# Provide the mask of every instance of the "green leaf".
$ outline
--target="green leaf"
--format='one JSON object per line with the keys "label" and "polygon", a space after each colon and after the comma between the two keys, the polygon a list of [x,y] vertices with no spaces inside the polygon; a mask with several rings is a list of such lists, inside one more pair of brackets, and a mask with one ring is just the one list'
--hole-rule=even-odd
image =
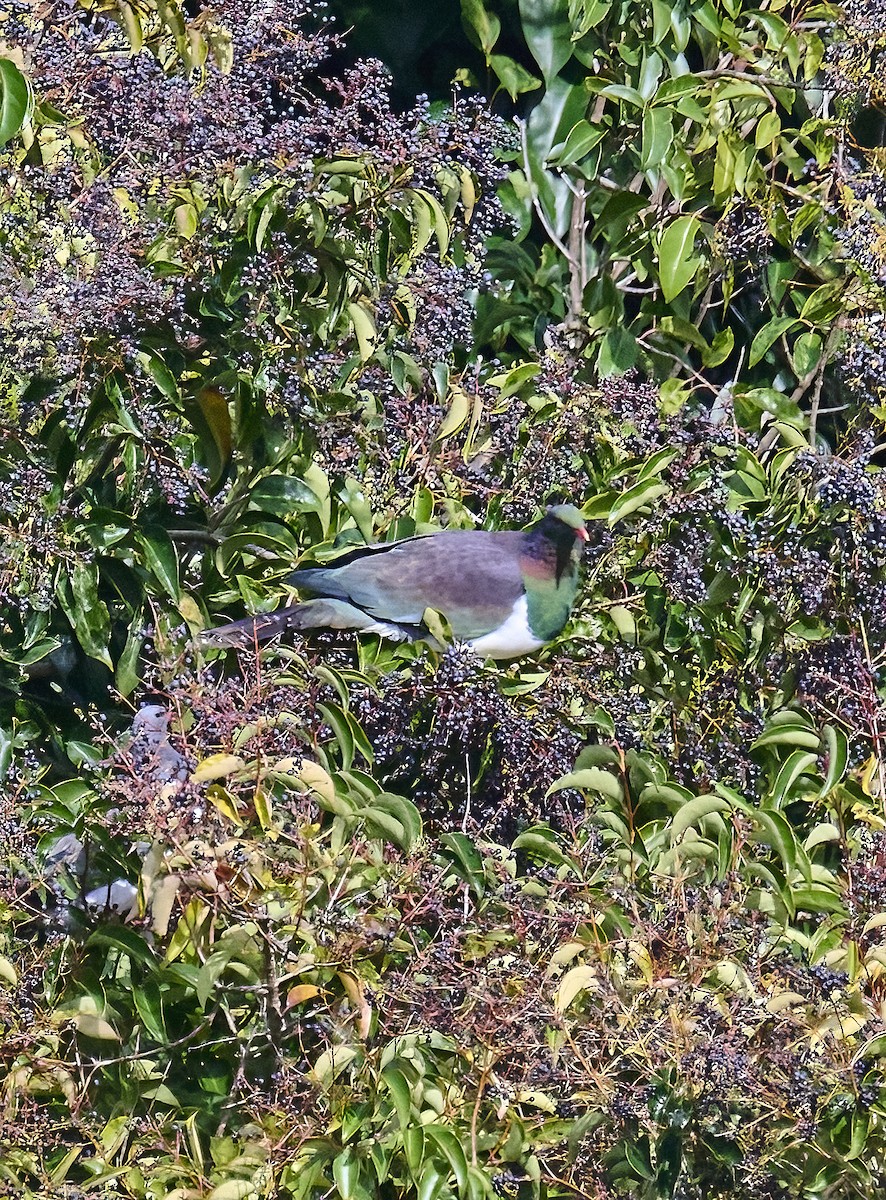
{"label": "green leaf", "polygon": [[771,144],[781,134],[781,120],[777,112],[772,111],[764,114],[760,119],[755,132],[754,144],[757,149],[762,149]]}
{"label": "green leaf", "polygon": [[422,837],[422,821],[419,811],[412,802],[403,797],[384,792],[373,798],[372,804],[357,809],[355,813],[363,819],[369,827],[374,827],[381,831],[382,835],[392,841],[408,854]]}
{"label": "green leaf", "polygon": [[158,960],[152,949],[148,946],[143,937],[134,930],[123,926],[111,926],[95,930],[87,940],[87,945],[103,945],[112,947],[124,953],[131,961],[146,966],[156,966]]}
{"label": "green leaf", "polygon": [[516,100],[519,95],[533,91],[542,86],[541,81],[531,74],[520,64],[508,56],[500,55],[491,55],[489,64],[501,83],[512,99]]}
{"label": "green leaf", "polygon": [[693,826],[699,827],[708,816],[731,811],[731,805],[723,798],[715,794],[711,793],[696,798],[685,803],[679,810],[673,819],[670,830],[671,843],[677,842],[687,829]]}
{"label": "green leaf", "polygon": [[230,409],[226,398],[218,388],[207,387],[199,390],[193,402],[186,405],[186,413],[203,445],[203,453],[211,472],[212,483],[217,485],[229,466],[232,452],[232,426]]}
{"label": "green leaf", "polygon": [[794,832],[787,820],[779,813],[761,809],[747,809],[748,814],[759,827],[761,840],[770,846],[779,856],[785,876],[790,876],[796,868],[798,850],[798,846]]}
{"label": "green leaf", "polygon": [[310,486],[302,479],[290,475],[274,474],[261,478],[251,490],[249,497],[251,507],[266,512],[285,517],[294,512],[306,512],[315,511],[320,503],[318,497]]}
{"label": "green leaf", "polygon": [[177,555],[173,544],[165,530],[157,525],[136,533],[136,537],[143,550],[146,566],[164,590],[174,601],[179,601],[180,595]]}
{"label": "green leaf", "polygon": [[644,481],[658,477],[667,469],[677,456],[677,451],[670,447],[665,447],[649,456],[643,463],[638,476],[638,482]]}
{"label": "green leaf", "polygon": [[408,1128],[411,1122],[412,1105],[410,1088],[403,1073],[393,1065],[386,1065],[381,1072],[382,1079],[388,1088],[394,1103],[399,1121],[401,1130]]}
{"label": "green leaf", "polygon": [[726,134],[722,134],[717,138],[713,182],[715,198],[725,202],[732,193],[743,190],[738,186],[740,174],[739,154],[733,139]]}
{"label": "green leaf", "polygon": [[84,652],[109,667],[113,667],[108,648],[110,637],[110,619],[107,607],[98,594],[99,574],[97,564],[78,562],[73,565],[69,581],[62,580],[58,589],[58,598]]}
{"label": "green leaf", "polygon": [[801,309],[800,316],[804,321],[819,322],[829,321],[840,312],[842,299],[847,286],[843,279],[836,279],[819,286],[808,296]]}
{"label": "green leaf", "polygon": [[732,354],[735,343],[735,338],[732,329],[727,327],[718,331],[711,342],[710,347],[702,351],[702,358],[704,365],[710,368],[720,366]]}
{"label": "green leaf", "polygon": [[363,1189],[359,1188],[360,1174],[360,1160],[354,1150],[353,1146],[347,1146],[333,1161],[333,1178],[342,1200],[359,1200],[363,1194]]}
{"label": "green leaf", "polygon": [[824,822],[814,826],[803,842],[803,849],[808,852],[817,846],[825,843],[841,841],[843,836],[840,828],[830,822]]}
{"label": "green leaf", "polygon": [[423,1158],[424,1146],[424,1135],[422,1127],[414,1124],[402,1130],[404,1152],[408,1166],[413,1175],[417,1175]]}
{"label": "green leaf", "polygon": [[[638,640],[638,624],[635,615],[626,605],[612,605],[609,609],[609,616],[619,635],[623,640],[631,644],[636,644]],[[596,713],[603,713],[606,717],[605,711],[598,709]]]}
{"label": "green leaf", "polygon": [[[251,1200],[256,1194],[254,1185],[247,1179],[228,1179],[211,1189],[207,1194],[207,1200]],[[350,1196],[344,1199],[350,1200]]]}
{"label": "green leaf", "polygon": [[650,107],[644,112],[641,128],[641,146],[640,169],[647,172],[659,166],[673,148],[673,130],[671,114],[667,109]]}
{"label": "green leaf", "polygon": [[772,318],[756,334],[751,345],[749,357],[749,365],[753,366],[762,359],[776,340],[799,323],[798,319],[791,317],[784,316]]}
{"label": "green leaf", "polygon": [[353,761],[355,748],[353,735],[347,718],[342,708],[338,705],[327,702],[318,704],[318,713],[322,716],[324,721],[332,730],[341,764],[343,770],[348,771]]}
{"label": "green leaf", "polygon": [[169,1036],[165,1026],[163,1014],[160,989],[155,978],[149,977],[133,990],[133,1000],[137,1012],[150,1037],[159,1043],[164,1044],[169,1041]]}
{"label": "green leaf", "polygon": [[610,99],[623,101],[632,106],[638,108],[645,107],[644,98],[637,89],[627,85],[607,83],[602,80],[591,78],[585,78],[584,85],[588,91],[602,95]]}
{"label": "green leaf", "polygon": [[625,1156],[636,1174],[642,1179],[655,1180],[655,1171],[652,1166],[647,1139],[643,1137],[635,1141],[627,1141],[623,1143]]}
{"label": "green leaf", "polygon": [[554,864],[559,867],[566,867],[574,871],[575,867],[565,855],[557,842],[555,833],[547,827],[539,827],[520,834],[512,843],[512,849],[516,851],[522,851],[531,857]]}
{"label": "green leaf", "polygon": [[792,348],[791,353],[793,368],[799,378],[811,374],[819,365],[822,352],[822,339],[819,333],[812,331],[805,331],[798,336]]}
{"label": "green leaf", "polygon": [[151,351],[140,355],[143,363],[156,384],[159,391],[168,399],[178,404],[181,399],[179,385],[173,373],[157,352]]}
{"label": "green leaf", "polygon": [[377,334],[374,320],[367,307],[358,303],[348,303],[347,309],[358,345],[360,358],[363,362],[367,361],[374,352]]}
{"label": "green leaf", "polygon": [[669,485],[653,480],[642,481],[622,494],[609,510],[608,525],[613,525],[635,511],[653,503],[670,490]]}
{"label": "green leaf", "polygon": [[439,253],[441,259],[445,256],[449,248],[450,232],[450,223],[438,198],[430,192],[424,189],[416,189],[415,194],[422,199],[427,206],[432,219],[434,232],[438,243]]}
{"label": "green leaf", "polygon": [[463,1192],[467,1184],[468,1164],[464,1149],[455,1134],[450,1129],[438,1124],[431,1123],[424,1126],[425,1136],[437,1144],[447,1160],[458,1185],[459,1191]]}
{"label": "green leaf", "polygon": [[499,399],[504,399],[518,392],[526,382],[536,377],[540,371],[539,363],[522,363],[507,371],[496,375],[487,380],[488,385],[495,387],[499,390]]}
{"label": "green leaf", "polygon": [[659,249],[659,276],[665,301],[669,303],[685,288],[694,277],[702,260],[693,254],[695,240],[700,228],[700,221],[695,215],[683,215],[670,224],[662,237]]}
{"label": "green leaf", "polygon": [[523,36],[541,71],[546,85],[553,79],[572,57],[573,47],[569,0],[519,0],[519,9]]}
{"label": "green leaf", "polygon": [[561,777],[552,784],[545,795],[550,795],[568,789],[596,792],[619,803],[623,802],[624,790],[621,781],[609,771],[596,767],[590,767],[571,772]]}
{"label": "green leaf", "polygon": [[636,340],[630,330],[622,326],[617,326],[607,332],[602,341],[598,355],[598,369],[600,376],[604,378],[625,373],[635,366],[638,356],[638,348]]}
{"label": "green leaf", "polygon": [[824,886],[812,884],[804,887],[791,887],[791,895],[796,911],[804,910],[814,912],[844,913],[846,905],[841,895]]}
{"label": "green leaf", "polygon": [[564,142],[554,147],[547,159],[550,163],[563,167],[575,164],[589,153],[606,135],[605,128],[592,126],[588,121],[583,118],[573,126]]}
{"label": "green leaf", "polygon": [[[573,41],[577,43],[592,29],[601,23],[611,10],[613,0],[582,0],[582,4],[577,8],[571,5],[570,12],[573,24]],[[580,47],[576,46],[577,56],[580,51]],[[581,56],[581,61],[585,63],[585,58]]]}
{"label": "green leaf", "polygon": [[[779,808],[794,798],[791,794],[794,786],[803,775],[812,775],[816,773],[818,755],[814,751],[798,749],[791,753],[780,769],[770,794],[766,799],[767,806]],[[816,789],[810,783],[808,790],[813,793]]]}
{"label": "green leaf", "polygon": [[488,61],[500,35],[501,27],[500,20],[495,14],[488,11],[481,0],[461,0],[461,13],[462,21],[469,35],[475,35],[471,38],[483,52]]}
{"label": "green leaf", "polygon": [[440,844],[443,849],[449,851],[449,856],[459,875],[467,882],[478,899],[482,899],[485,889],[485,875],[482,858],[471,840],[463,833],[454,832],[441,835]]}
{"label": "green leaf", "polygon": [[422,197],[416,193],[412,197],[413,226],[410,253],[414,259],[419,257],[424,251],[430,240],[432,231],[431,226],[431,210]]}
{"label": "green leaf", "polygon": [[28,81],[15,64],[7,58],[0,57],[0,146],[4,145],[22,129],[29,110],[31,95]]}
{"label": "green leaf", "polygon": [[120,1036],[111,1024],[98,1014],[91,1012],[76,1012],[71,1014],[70,1018],[76,1028],[78,1033],[93,1039],[107,1041],[121,1041]]}
{"label": "green leaf", "polygon": [[673,783],[664,783],[650,782],[644,786],[640,797],[641,802],[645,805],[652,801],[665,804],[677,814],[681,813],[696,799],[690,790]]}
{"label": "green leaf", "polygon": [[820,745],[820,738],[817,732],[801,722],[797,721],[780,723],[771,725],[755,740],[750,749],[754,750],[768,746],[792,746],[804,749],[817,751]]}
{"label": "green leaf", "polygon": [[827,723],[822,730],[823,751],[826,763],[826,772],[820,795],[826,796],[842,779],[848,765],[849,751],[847,738],[843,731]]}
{"label": "green leaf", "polygon": [[418,1182],[417,1193],[417,1200],[438,1200],[446,1190],[448,1183],[446,1174],[442,1172],[434,1161],[426,1159],[423,1164]]}
{"label": "green leaf", "polygon": [[684,96],[693,95],[704,86],[704,82],[700,80],[694,75],[688,74],[665,80],[659,86],[651,102],[654,105],[663,104],[670,104]]}

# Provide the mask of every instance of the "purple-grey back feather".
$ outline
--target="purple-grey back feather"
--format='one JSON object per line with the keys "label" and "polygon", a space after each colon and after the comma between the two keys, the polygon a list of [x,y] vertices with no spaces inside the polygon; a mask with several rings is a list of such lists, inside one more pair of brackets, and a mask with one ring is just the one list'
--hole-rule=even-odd
{"label": "purple-grey back feather", "polygon": [[477,531],[449,531],[352,552],[343,564],[297,570],[289,579],[295,587],[315,594],[345,600],[380,619],[407,625],[418,625],[426,608],[438,609],[447,619],[456,639],[468,639],[482,635],[501,625],[525,590],[519,559],[527,536],[519,531]]}

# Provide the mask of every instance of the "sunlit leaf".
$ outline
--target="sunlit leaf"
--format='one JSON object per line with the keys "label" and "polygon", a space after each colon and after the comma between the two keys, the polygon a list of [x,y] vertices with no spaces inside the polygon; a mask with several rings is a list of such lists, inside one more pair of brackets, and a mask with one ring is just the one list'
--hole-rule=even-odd
{"label": "sunlit leaf", "polygon": [[7,58],[0,57],[0,146],[4,145],[20,131],[27,116],[31,100],[28,81],[16,65]]}

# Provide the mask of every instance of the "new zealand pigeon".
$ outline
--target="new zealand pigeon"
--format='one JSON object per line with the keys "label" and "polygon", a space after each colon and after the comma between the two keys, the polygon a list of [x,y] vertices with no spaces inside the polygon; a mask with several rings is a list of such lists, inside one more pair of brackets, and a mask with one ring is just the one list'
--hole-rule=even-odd
{"label": "new zealand pigeon", "polygon": [[558,634],[567,621],[576,594],[582,543],[589,539],[584,521],[576,506],[565,504],[549,508],[546,515],[529,531],[448,531],[365,547],[346,553],[326,567],[296,570],[290,578],[294,586],[316,597],[265,615],[258,615],[210,630],[203,637],[214,644],[246,644],[292,630],[327,628],[362,630],[397,640],[432,639],[422,621],[426,609],[438,610],[448,622],[454,637],[469,644],[482,657],[509,658],[535,651]]}

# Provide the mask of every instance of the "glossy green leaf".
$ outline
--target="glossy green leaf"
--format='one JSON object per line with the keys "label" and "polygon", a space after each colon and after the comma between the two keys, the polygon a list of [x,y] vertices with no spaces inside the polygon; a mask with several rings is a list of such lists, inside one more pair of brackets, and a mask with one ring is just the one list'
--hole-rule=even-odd
{"label": "glossy green leaf", "polygon": [[792,363],[796,374],[801,378],[815,371],[820,365],[823,347],[821,335],[813,331],[806,331],[797,338],[791,350]]}
{"label": "glossy green leaf", "polygon": [[657,481],[653,479],[644,481],[629,489],[619,497],[610,509],[608,521],[610,525],[614,525],[626,517],[658,500],[670,490],[668,485]]}
{"label": "glossy green leaf", "polygon": [[560,145],[554,147],[549,158],[549,162],[564,167],[577,163],[587,155],[602,141],[606,134],[605,129],[592,126],[586,120],[582,119],[573,126],[564,142]]}
{"label": "glossy green leaf", "polygon": [[462,21],[469,33],[473,34],[477,44],[484,53],[488,60],[498,40],[501,29],[499,18],[484,5],[481,0],[460,0]]}
{"label": "glossy green leaf", "polygon": [[534,830],[528,830],[518,836],[512,844],[512,849],[522,851],[531,857],[554,864],[559,867],[575,868],[557,843],[555,836],[550,829],[539,828]]}
{"label": "glossy green leaf", "polygon": [[753,366],[763,358],[776,341],[786,333],[797,326],[798,322],[796,318],[782,316],[773,318],[764,325],[756,334],[751,345],[749,357],[749,365]]}
{"label": "glossy green leaf", "polygon": [[696,216],[686,215],[678,218],[668,226],[661,240],[658,253],[659,263],[659,277],[665,301],[670,302],[687,286],[696,275],[701,260],[694,255],[695,240],[700,228],[700,222]]}
{"label": "glossy green leaf", "polygon": [[729,803],[721,797],[714,794],[709,794],[695,798],[682,805],[671,823],[671,842],[677,842],[683,833],[692,826],[700,827],[707,818],[714,814],[727,813],[731,811]]}
{"label": "glossy green leaf", "polygon": [[768,727],[752,744],[751,749],[755,750],[767,746],[792,746],[807,750],[817,751],[821,740],[817,732],[798,722],[786,722]]}
{"label": "glossy green leaf", "polygon": [[490,65],[501,84],[514,101],[519,95],[537,90],[541,85],[541,81],[534,76],[515,60],[507,55],[493,54],[490,58]]}
{"label": "glossy green leaf", "polygon": [[661,164],[672,147],[673,131],[671,116],[667,109],[651,107],[644,112],[642,122],[640,168],[645,171],[652,170]]}
{"label": "glossy green leaf", "polygon": [[381,1077],[388,1088],[394,1103],[399,1121],[401,1130],[405,1130],[410,1125],[412,1109],[411,1092],[407,1081],[402,1071],[389,1064],[382,1070]]}
{"label": "glossy green leaf", "polygon": [[459,1191],[463,1192],[467,1185],[468,1169],[468,1163],[464,1148],[452,1130],[443,1125],[432,1123],[424,1126],[425,1135],[428,1140],[436,1144],[442,1152],[455,1178]]}
{"label": "glossy green leaf", "polygon": [[570,8],[568,0],[519,0],[519,10],[523,35],[546,84],[568,63],[573,51],[572,30],[570,19]]}
{"label": "glossy green leaf", "polygon": [[568,789],[587,790],[597,792],[620,803],[623,799],[624,792],[622,783],[610,772],[597,767],[588,767],[570,773],[559,778],[548,790],[548,795]]}
{"label": "glossy green leaf", "polygon": [[369,805],[357,809],[355,814],[362,817],[370,830],[376,830],[408,853],[416,846],[422,835],[422,820],[417,808],[406,798],[387,793],[381,793],[375,797]]}
{"label": "glossy green leaf", "polygon": [[840,729],[830,724],[826,724],[822,731],[822,751],[825,761],[825,775],[821,791],[821,795],[826,795],[838,784],[845,774],[849,759],[849,744],[845,733]]}
{"label": "glossy green leaf", "polygon": [[163,589],[176,602],[180,596],[178,561],[175,548],[166,531],[158,527],[148,527],[143,531],[136,534],[137,539],[142,548],[145,565]]}
{"label": "glossy green leaf", "polygon": [[483,861],[474,844],[464,833],[445,833],[440,838],[440,846],[449,852],[448,856],[460,875],[480,900],[485,892],[485,874],[483,870]]}
{"label": "glossy green leaf", "polygon": [[7,58],[0,57],[0,147],[11,140],[21,129],[27,117],[30,105],[30,88],[27,80],[15,64]]}
{"label": "glossy green leaf", "polygon": [[636,365],[638,354],[637,342],[630,330],[623,327],[617,327],[608,332],[602,340],[598,356],[598,372],[603,378],[618,374],[624,374]]}
{"label": "glossy green leaf", "polygon": [[112,664],[109,653],[110,618],[107,606],[99,596],[99,573],[96,563],[76,562],[71,569],[69,580],[61,582],[58,591],[59,601],[72,626],[83,651],[90,657],[94,658],[111,668]]}
{"label": "glossy green leaf", "polygon": [[319,505],[318,497],[309,485],[302,479],[289,475],[274,474],[266,476],[259,480],[250,491],[249,497],[251,507],[280,516],[286,516],[294,512],[313,510]]}

